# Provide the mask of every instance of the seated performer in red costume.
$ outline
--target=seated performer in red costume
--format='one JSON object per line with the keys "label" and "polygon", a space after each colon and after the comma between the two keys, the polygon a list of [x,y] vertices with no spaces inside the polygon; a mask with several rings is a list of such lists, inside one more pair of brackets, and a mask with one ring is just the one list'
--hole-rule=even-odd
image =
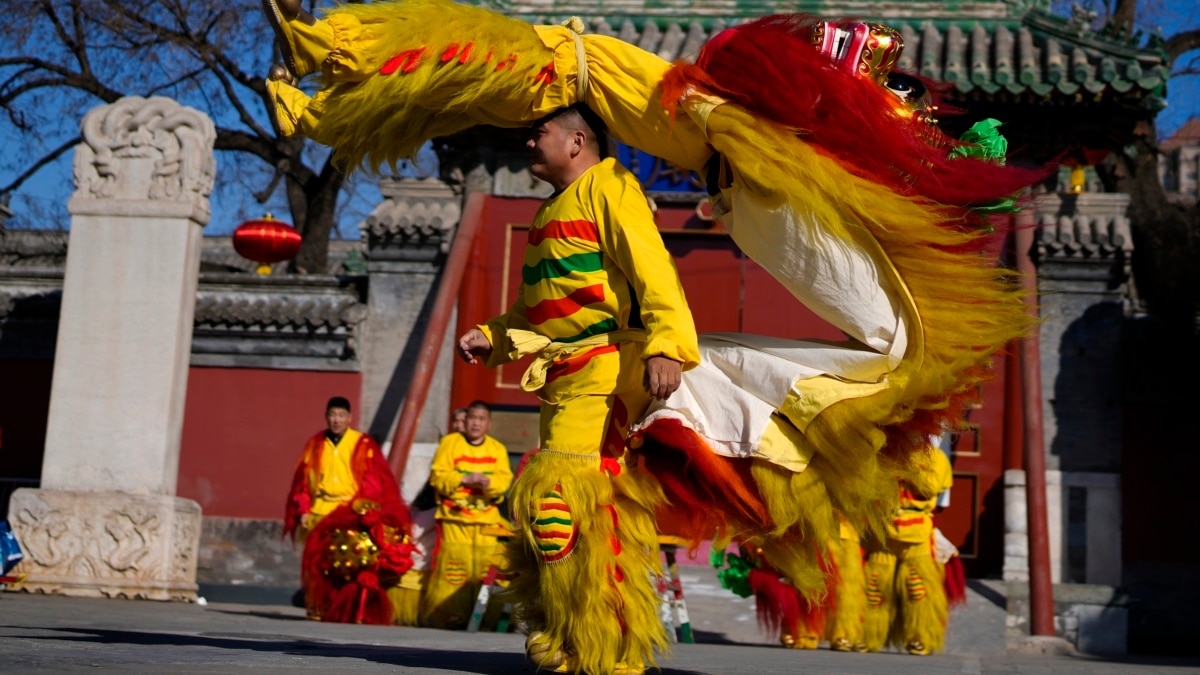
{"label": "seated performer in red costume", "polygon": [[297,532],[305,545],[302,562],[302,581],[308,615],[313,620],[382,624],[392,623],[394,615],[391,594],[396,593],[401,578],[413,566],[409,512],[401,499],[396,481],[377,443],[367,435],[350,427],[351,415],[349,401],[342,397],[330,398],[326,408],[327,429],[310,437],[296,469],[285,510],[284,535],[295,537]]}

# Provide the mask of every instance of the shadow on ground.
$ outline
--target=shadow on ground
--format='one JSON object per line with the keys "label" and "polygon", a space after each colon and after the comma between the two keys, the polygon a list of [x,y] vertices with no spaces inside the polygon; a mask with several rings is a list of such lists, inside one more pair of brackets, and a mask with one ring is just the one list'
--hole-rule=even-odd
{"label": "shadow on ground", "polygon": [[[215,633],[185,634],[103,629],[93,627],[77,628],[60,626],[52,629],[40,628],[58,635],[44,635],[28,639],[74,643],[94,643],[102,645],[131,645],[161,647],[201,647],[225,650],[247,650],[282,655],[338,659],[351,658],[374,662],[382,665],[475,673],[479,675],[510,675],[514,673],[533,673],[533,668],[522,654],[491,651],[469,651],[327,641],[317,638],[296,638],[284,635],[258,634],[231,634]],[[663,675],[704,675],[693,671],[667,668],[659,671]],[[266,613],[253,613],[268,618],[291,619],[291,617]],[[30,628],[23,626],[0,626],[0,628]]]}

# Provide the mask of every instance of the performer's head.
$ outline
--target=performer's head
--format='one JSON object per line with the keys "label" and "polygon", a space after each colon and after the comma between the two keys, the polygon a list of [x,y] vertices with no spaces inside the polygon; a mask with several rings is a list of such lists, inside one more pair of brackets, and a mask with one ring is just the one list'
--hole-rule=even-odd
{"label": "performer's head", "polygon": [[325,414],[328,430],[335,435],[341,435],[349,428],[351,420],[351,407],[349,401],[344,397],[337,396],[330,398],[326,406],[326,412]]}
{"label": "performer's head", "polygon": [[575,104],[558,110],[534,123],[526,145],[531,152],[531,171],[533,175],[553,185],[557,191],[563,189],[589,168],[603,158],[606,145],[604,124],[596,114],[583,104]]}
{"label": "performer's head", "polygon": [[467,405],[466,412],[465,426],[463,433],[469,442],[476,444],[482,442],[490,428],[491,420],[491,408],[485,401],[477,400]]}
{"label": "performer's head", "polygon": [[451,433],[457,432],[461,433],[465,431],[466,427],[467,408],[458,408],[453,411],[451,426]]}

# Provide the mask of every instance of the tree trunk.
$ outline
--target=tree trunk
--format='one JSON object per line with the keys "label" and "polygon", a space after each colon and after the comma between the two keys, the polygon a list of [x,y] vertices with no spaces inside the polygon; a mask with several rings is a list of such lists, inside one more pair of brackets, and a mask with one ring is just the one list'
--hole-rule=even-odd
{"label": "tree trunk", "polygon": [[328,253],[330,234],[333,229],[336,205],[340,190],[346,176],[332,164],[331,160],[327,160],[320,174],[303,183],[288,178],[286,186],[293,219],[302,237],[302,245],[296,256],[288,265],[288,272],[303,274],[328,274]]}
{"label": "tree trunk", "polygon": [[1189,211],[1180,205],[1170,203],[1158,175],[1158,160],[1160,153],[1157,145],[1155,123],[1151,120],[1139,123],[1135,130],[1133,142],[1117,153],[1104,166],[1096,168],[1109,189],[1130,194],[1131,200],[1128,212],[1134,241],[1133,272],[1139,294],[1151,311],[1167,316],[1188,317],[1195,311],[1197,282],[1195,241],[1188,225]]}

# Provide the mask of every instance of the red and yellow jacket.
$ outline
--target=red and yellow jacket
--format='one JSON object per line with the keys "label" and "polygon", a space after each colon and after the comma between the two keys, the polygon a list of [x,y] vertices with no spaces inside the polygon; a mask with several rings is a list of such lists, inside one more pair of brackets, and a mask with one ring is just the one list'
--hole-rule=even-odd
{"label": "red and yellow jacket", "polygon": [[304,515],[326,516],[342,504],[358,499],[367,499],[378,503],[385,509],[402,508],[407,521],[407,510],[401,499],[398,486],[378,444],[370,436],[349,428],[336,446],[327,439],[324,430],[314,434],[308,441],[297,465],[285,508],[284,535],[294,537],[297,529],[302,528]]}

